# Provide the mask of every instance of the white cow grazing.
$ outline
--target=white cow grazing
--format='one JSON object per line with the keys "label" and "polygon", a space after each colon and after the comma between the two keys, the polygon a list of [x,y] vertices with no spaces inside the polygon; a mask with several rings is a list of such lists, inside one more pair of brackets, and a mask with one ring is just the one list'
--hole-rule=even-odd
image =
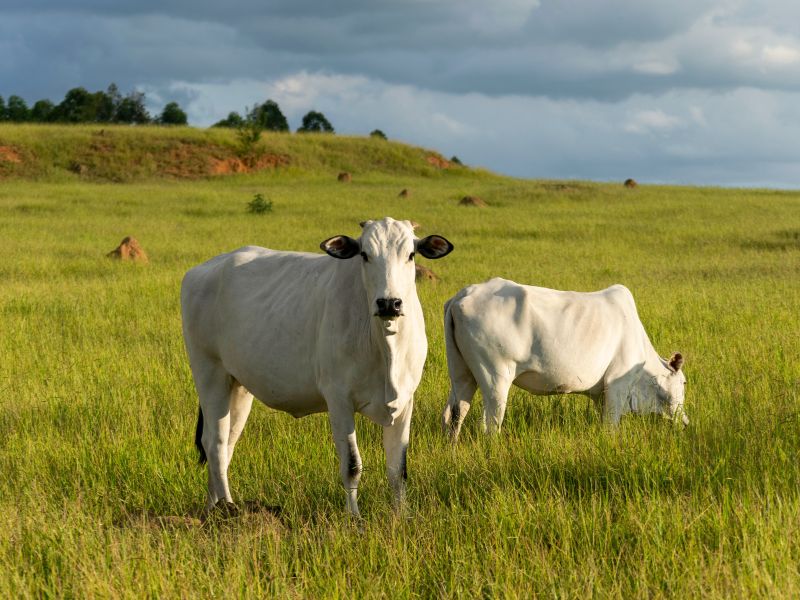
{"label": "white cow grazing", "polygon": [[677,353],[668,361],[661,358],[654,349],[639,318],[632,294],[622,284],[592,293],[569,292],[523,285],[496,277],[488,282],[465,287],[445,304],[445,335],[448,366],[452,389],[443,414],[443,427],[456,439],[477,387],[481,388],[483,399],[483,427],[489,432],[498,431],[502,425],[509,389],[514,384],[536,395],[580,393],[596,398],[605,394],[603,417],[607,424],[616,426],[624,413],[658,413],[688,425],[688,418],[683,411],[685,378],[681,369],[684,359]]}
{"label": "white cow grazing", "polygon": [[349,512],[358,515],[357,492],[362,466],[355,435],[354,413],[359,412],[383,427],[388,476],[398,506],[404,497],[407,449],[414,393],[419,383],[428,348],[422,311],[415,287],[415,251],[428,258],[442,258],[454,248],[446,239],[434,235],[417,240],[409,222],[387,219],[364,222],[360,239],[337,235],[319,245],[328,255],[277,251],[251,246],[220,255],[188,271],[183,280],[181,295],[184,338],[200,403],[196,440],[202,463],[207,457],[209,478],[207,512],[220,502],[222,509],[235,510],[227,479],[228,465],[249,414],[254,395],[270,407],[299,417],[328,410]]}

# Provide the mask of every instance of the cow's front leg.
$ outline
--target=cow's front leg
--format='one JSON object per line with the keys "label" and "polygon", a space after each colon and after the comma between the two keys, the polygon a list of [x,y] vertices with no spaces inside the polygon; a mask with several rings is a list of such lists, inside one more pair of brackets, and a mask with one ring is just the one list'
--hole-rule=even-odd
{"label": "cow's front leg", "polygon": [[347,495],[347,511],[354,516],[360,516],[357,502],[357,489],[360,481],[362,470],[362,464],[356,441],[354,418],[353,412],[330,410],[329,415],[334,441],[339,459],[341,480]]}
{"label": "cow's front leg", "polygon": [[626,413],[629,405],[630,391],[630,384],[626,378],[622,377],[606,383],[604,394],[603,421],[605,426],[612,428],[618,428],[622,416]]}
{"label": "cow's front leg", "polygon": [[405,492],[407,477],[407,451],[409,440],[411,419],[413,410],[413,397],[408,402],[404,412],[397,417],[392,425],[384,427],[383,441],[385,452],[388,478],[393,497],[393,503],[395,510],[399,510],[403,507],[405,500]]}

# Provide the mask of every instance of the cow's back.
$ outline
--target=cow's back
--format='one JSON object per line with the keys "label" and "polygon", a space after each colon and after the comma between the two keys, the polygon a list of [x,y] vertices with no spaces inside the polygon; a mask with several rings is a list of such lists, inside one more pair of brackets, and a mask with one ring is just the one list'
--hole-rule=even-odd
{"label": "cow's back", "polygon": [[633,365],[643,353],[639,339],[641,328],[631,293],[622,286],[614,286],[602,291],[586,293],[562,291],[518,284],[497,277],[485,283],[467,287],[454,297],[450,305],[457,343],[462,354],[472,370],[485,369],[503,373],[512,372],[517,384],[535,393],[547,393],[577,391],[597,391],[607,370],[614,362],[627,361]]}

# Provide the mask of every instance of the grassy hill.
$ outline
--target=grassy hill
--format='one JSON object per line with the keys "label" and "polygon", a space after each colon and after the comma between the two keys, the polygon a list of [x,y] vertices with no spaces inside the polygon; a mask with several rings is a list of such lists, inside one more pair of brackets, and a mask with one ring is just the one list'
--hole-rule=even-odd
{"label": "grassy hill", "polygon": [[275,169],[318,176],[334,176],[341,171],[363,174],[367,172],[440,178],[463,168],[446,160],[436,152],[377,138],[311,134],[290,134],[265,132],[254,153],[243,146],[232,129],[210,129],[89,125],[0,125],[0,178],[74,178],[91,181],[129,182],[162,178],[191,179]]}
{"label": "grassy hill", "polygon": [[[232,132],[163,129],[68,127],[0,127],[0,145],[19,155],[0,181],[0,556],[0,598],[81,597],[570,597],[661,598],[800,597],[800,193],[704,188],[516,180],[467,169],[435,169],[424,150],[368,139],[316,136],[266,136],[265,147],[290,157],[290,165],[217,178],[204,171],[210,148],[237,159]],[[418,284],[429,342],[428,360],[415,400],[409,455],[409,500],[404,516],[392,514],[379,427],[359,417],[356,427],[365,470],[360,488],[361,522],[348,520],[327,416],[296,419],[256,403],[228,472],[234,499],[249,508],[241,518],[199,526],[207,479],[192,447],[198,403],[183,347],[178,292],[184,272],[201,261],[245,244],[319,253],[318,242],[335,234],[359,235],[358,221],[387,215],[419,221],[422,234],[440,233],[455,243],[454,253],[439,261],[420,260],[442,279]],[[559,289],[596,290],[620,282],[632,289],[643,324],[662,355],[681,350],[686,358],[688,430],[640,416],[625,416],[618,432],[604,430],[596,407],[579,395],[538,397],[513,389],[501,435],[487,440],[479,431],[481,400],[476,397],[457,446],[449,445],[439,425],[449,387],[443,342],[442,303],[462,287],[493,276]],[[104,257],[127,234],[136,236],[151,257],[148,265],[125,264]],[[171,151],[197,145],[200,165],[191,176],[166,171]],[[274,202],[272,212],[253,216],[245,208],[257,192]],[[459,207],[463,195],[481,196],[487,208]],[[353,171],[352,184],[336,183],[339,170]],[[76,159],[88,169],[69,168]]]}

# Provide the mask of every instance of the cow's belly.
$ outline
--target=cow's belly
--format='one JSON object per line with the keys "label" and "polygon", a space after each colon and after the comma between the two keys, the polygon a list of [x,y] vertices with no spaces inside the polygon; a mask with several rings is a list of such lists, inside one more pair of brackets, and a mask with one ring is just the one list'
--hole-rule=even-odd
{"label": "cow's belly", "polygon": [[327,403],[315,386],[305,385],[299,385],[293,389],[274,381],[261,381],[257,382],[251,382],[249,386],[245,383],[241,384],[259,400],[270,408],[288,413],[295,417],[300,417],[316,413],[328,411]]}
{"label": "cow's belly", "polygon": [[559,376],[555,374],[532,371],[524,371],[518,375],[513,384],[531,393],[538,395],[546,395],[566,393],[582,393],[594,395],[602,391],[604,381],[596,376],[590,377],[581,377],[574,374],[563,374]]}
{"label": "cow's belly", "polygon": [[245,356],[227,356],[223,363],[230,374],[256,398],[269,407],[299,417],[314,413],[327,411],[327,405],[317,386],[313,368],[307,360],[303,360],[298,356],[291,360],[291,353],[288,348],[283,355],[290,360],[279,360],[274,356],[254,354]]}

